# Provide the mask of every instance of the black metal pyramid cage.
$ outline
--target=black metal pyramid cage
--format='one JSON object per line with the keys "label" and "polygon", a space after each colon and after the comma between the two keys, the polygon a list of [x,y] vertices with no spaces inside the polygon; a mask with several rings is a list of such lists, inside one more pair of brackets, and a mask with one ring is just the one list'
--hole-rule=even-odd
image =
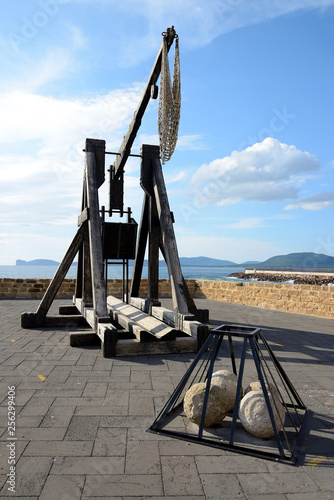
{"label": "black metal pyramid cage", "polygon": [[[271,460],[292,464],[296,463],[305,431],[309,412],[305,406],[267,341],[261,333],[261,329],[242,326],[221,325],[211,331],[208,338],[169,399],[148,431],[162,434],[179,439]],[[264,439],[251,434],[244,429],[239,416],[239,402],[242,397],[244,384],[257,379],[260,386],[272,427],[272,437]],[[221,422],[210,427],[204,427],[208,405],[212,376],[216,370],[226,369],[228,363],[237,379],[234,407]],[[192,422],[186,415],[184,409],[184,398],[188,390],[196,383],[205,383],[200,419],[198,425]],[[279,417],[275,403],[276,399],[269,394],[274,391],[284,412],[284,416]]]}

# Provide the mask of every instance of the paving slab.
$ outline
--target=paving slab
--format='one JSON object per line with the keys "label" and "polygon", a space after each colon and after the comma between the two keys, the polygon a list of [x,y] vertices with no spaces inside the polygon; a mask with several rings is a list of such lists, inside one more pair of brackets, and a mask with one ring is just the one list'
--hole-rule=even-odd
{"label": "paving slab", "polygon": [[[198,307],[210,309],[210,326],[235,324],[262,328],[263,333],[301,397],[312,413],[296,467],[146,432],[194,358],[195,354],[172,354],[104,359],[98,347],[69,347],[69,329],[41,328],[23,331],[20,326],[20,316],[23,311],[35,311],[40,301],[27,299],[9,300],[2,299],[0,305],[0,498],[34,500],[107,500],[162,499],[209,500],[295,500],[334,499],[334,403],[334,320],[268,310],[254,307],[197,299]],[[15,387],[15,436],[8,435],[8,387]],[[15,444],[15,491],[8,491],[9,445],[14,437]],[[51,314],[56,314],[60,305],[69,305],[72,301],[56,299],[52,305]],[[162,299],[162,305],[171,308],[171,299]],[[252,368],[247,368],[247,376],[257,376]],[[223,361],[226,353],[223,349],[219,358]],[[235,353],[241,353],[238,345]]]}

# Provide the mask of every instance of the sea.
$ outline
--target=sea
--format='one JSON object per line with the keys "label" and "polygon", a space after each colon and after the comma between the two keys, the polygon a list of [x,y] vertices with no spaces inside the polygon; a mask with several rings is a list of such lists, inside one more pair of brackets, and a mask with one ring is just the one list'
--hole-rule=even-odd
{"label": "sea", "polygon": [[[243,272],[244,268],[240,267],[188,266],[183,266],[182,272],[185,279],[207,279],[212,280],[235,281],[237,278],[229,277],[230,273]],[[2,265],[0,268],[0,278],[52,278],[57,270],[57,266],[53,266],[43,265],[39,266],[35,265],[31,266],[27,265]],[[108,279],[122,279],[122,265],[108,265]],[[168,279],[169,277],[166,264],[159,264],[159,279]],[[71,266],[66,277],[75,279],[77,266]],[[148,266],[144,264],[143,269],[142,278],[148,278]],[[132,276],[133,264],[129,262],[129,279]]]}

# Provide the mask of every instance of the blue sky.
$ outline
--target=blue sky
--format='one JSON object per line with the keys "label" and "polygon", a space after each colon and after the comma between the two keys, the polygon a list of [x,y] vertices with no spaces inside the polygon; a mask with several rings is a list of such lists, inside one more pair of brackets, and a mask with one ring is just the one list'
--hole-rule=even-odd
{"label": "blue sky", "polygon": [[[87,136],[106,140],[108,150],[118,150],[140,98],[161,43],[161,33],[174,24],[180,41],[182,103],[178,145],[172,159],[164,165],[164,171],[170,202],[175,218],[175,228],[180,256],[190,257],[202,255],[239,262],[266,259],[274,255],[295,252],[313,252],[334,255],[333,208],[334,204],[333,99],[334,0],[157,0],[51,0],[25,1],[6,2],[0,22],[0,113],[0,203],[0,264],[14,264],[16,259],[46,258],[61,260],[75,234],[80,207],[84,159],[82,151]],[[125,169],[125,204],[132,207],[135,219],[139,222],[143,195],[139,183],[139,161],[131,157]],[[139,153],[141,143],[158,144],[157,101],[152,101],[146,112],[132,152]],[[108,182],[100,190],[100,203],[107,205]],[[173,48],[169,58],[172,67]]]}

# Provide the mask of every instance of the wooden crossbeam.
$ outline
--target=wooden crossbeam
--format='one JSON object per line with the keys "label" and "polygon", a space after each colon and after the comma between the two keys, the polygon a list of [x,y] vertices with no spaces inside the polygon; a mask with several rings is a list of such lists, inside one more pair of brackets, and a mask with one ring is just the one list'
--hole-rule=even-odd
{"label": "wooden crossbeam", "polygon": [[180,332],[153,317],[113,296],[108,296],[107,300],[108,308],[110,308],[110,314],[121,326],[135,335],[140,342],[145,342],[159,340],[175,340],[176,336]]}

